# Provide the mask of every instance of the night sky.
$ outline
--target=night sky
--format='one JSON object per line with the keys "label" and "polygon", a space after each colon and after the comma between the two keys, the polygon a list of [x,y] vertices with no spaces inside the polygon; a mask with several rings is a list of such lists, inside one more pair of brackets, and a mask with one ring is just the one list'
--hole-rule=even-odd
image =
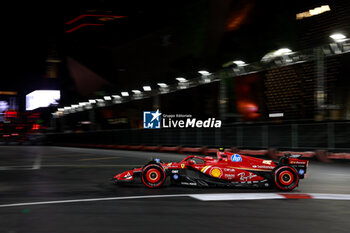
{"label": "night sky", "polygon": [[[68,1],[49,1],[43,4],[28,3],[24,4],[12,3],[5,9],[3,31],[2,35],[5,39],[3,43],[3,53],[4,57],[1,90],[27,90],[33,86],[39,86],[45,84],[45,60],[48,56],[50,50],[54,47],[60,56],[71,55],[77,59],[81,58],[83,63],[95,70],[104,70],[103,76],[114,70],[109,68],[114,65],[108,58],[109,49],[135,39],[152,31],[156,31],[169,25],[182,24],[187,23],[180,20],[185,16],[191,14],[194,6],[198,7],[211,1],[194,1],[190,4],[186,1],[98,1],[74,1],[74,4]],[[239,15],[245,7],[249,8],[246,12],[245,18],[237,29],[230,31],[226,31],[219,46],[212,66],[219,68],[221,62],[236,57],[243,59],[249,62],[255,61],[271,49],[281,46],[294,46],[296,40],[294,31],[293,18],[296,12],[297,4],[294,0],[289,3],[278,1],[258,1],[220,0],[230,2],[231,11],[225,12],[229,17],[230,12]],[[74,35],[68,35],[63,32],[68,29],[63,23],[87,12],[97,13],[106,12],[115,15],[124,15],[128,17],[120,21],[114,21],[106,24],[106,28],[113,26],[113,32],[107,30],[106,37],[101,39],[98,35],[100,29],[92,28],[88,35],[82,29]],[[105,54],[104,60],[96,59],[96,55]],[[318,3],[308,3],[308,5],[318,6]],[[85,49],[89,44],[89,50]],[[197,6],[193,2],[198,2]]]}

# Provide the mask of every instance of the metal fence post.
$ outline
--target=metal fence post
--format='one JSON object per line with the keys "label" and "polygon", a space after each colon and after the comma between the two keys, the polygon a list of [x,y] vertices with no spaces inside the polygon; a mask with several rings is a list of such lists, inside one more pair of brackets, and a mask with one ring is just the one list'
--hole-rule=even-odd
{"label": "metal fence post", "polygon": [[316,116],[316,120],[324,119],[325,115],[325,110],[324,106],[326,101],[326,78],[325,80],[326,74],[326,65],[324,55],[321,47],[316,47],[318,48],[314,48],[314,52],[316,60],[316,75],[317,75],[316,79],[314,95],[316,108],[317,108]]}
{"label": "metal fence post", "polygon": [[200,129],[198,127],[196,130],[196,140],[197,146],[203,146],[202,138],[202,134]]}
{"label": "metal fence post", "polygon": [[219,111],[219,115],[220,119],[224,122],[226,121],[227,108],[228,98],[227,100],[226,80],[224,77],[220,77],[219,88],[218,103]]}
{"label": "metal fence post", "polygon": [[237,138],[237,147],[241,147],[243,144],[243,131],[242,126],[238,126],[237,129],[236,133],[237,135],[236,134]]}
{"label": "metal fence post", "polygon": [[267,125],[263,125],[262,128],[262,147],[267,148],[268,148],[268,127]]}
{"label": "metal fence post", "polygon": [[292,140],[291,144],[293,145],[291,145],[293,149],[298,148],[298,124],[292,124],[291,127],[291,142]]}
{"label": "metal fence post", "polygon": [[185,130],[181,130],[180,133],[180,141],[179,139],[180,143],[180,146],[183,146],[185,141],[185,140],[184,136],[185,138],[184,131]]}
{"label": "metal fence post", "polygon": [[222,145],[221,134],[221,132],[222,134],[221,129],[215,129],[215,144],[216,146],[220,146],[221,147]]}
{"label": "metal fence post", "polygon": [[327,141],[329,151],[330,149],[334,149],[335,147],[335,139],[334,126],[334,122],[328,122],[327,125]]}
{"label": "metal fence post", "polygon": [[88,118],[91,123],[90,124],[89,130],[93,131],[96,130],[97,130],[96,123],[96,114],[94,109],[90,109],[89,111],[88,109]]}

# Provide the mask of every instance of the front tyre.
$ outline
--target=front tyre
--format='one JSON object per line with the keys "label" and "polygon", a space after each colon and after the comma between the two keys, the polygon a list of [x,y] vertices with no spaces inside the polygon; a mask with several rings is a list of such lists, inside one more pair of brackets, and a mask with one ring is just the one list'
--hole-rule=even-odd
{"label": "front tyre", "polygon": [[282,167],[278,167],[274,172],[274,182],[278,189],[285,191],[290,191],[292,190],[298,185],[299,181],[299,177],[297,172],[293,167],[287,166],[280,166]]}
{"label": "front tyre", "polygon": [[163,185],[164,181],[165,181],[166,175],[164,169],[160,165],[156,164],[149,164],[143,168],[141,176],[141,179],[144,185],[149,188],[157,188]]}

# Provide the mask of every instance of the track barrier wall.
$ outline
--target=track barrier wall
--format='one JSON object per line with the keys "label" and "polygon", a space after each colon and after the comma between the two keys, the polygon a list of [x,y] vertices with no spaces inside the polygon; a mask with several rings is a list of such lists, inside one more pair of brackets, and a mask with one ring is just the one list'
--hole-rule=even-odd
{"label": "track barrier wall", "polygon": [[218,147],[225,147],[229,150],[252,155],[264,155],[274,158],[281,156],[286,151],[291,151],[294,153],[303,153],[304,157],[315,157],[319,160],[327,162],[331,159],[350,159],[350,122],[324,122],[322,123],[302,123],[261,125],[257,124],[247,125],[238,125],[213,129],[215,128],[194,128],[131,129],[81,132],[73,133],[63,133],[47,134],[47,142],[52,145],[58,145],[88,147],[109,148],[121,149],[155,151],[169,151],[183,153],[196,153],[207,154],[214,153]]}

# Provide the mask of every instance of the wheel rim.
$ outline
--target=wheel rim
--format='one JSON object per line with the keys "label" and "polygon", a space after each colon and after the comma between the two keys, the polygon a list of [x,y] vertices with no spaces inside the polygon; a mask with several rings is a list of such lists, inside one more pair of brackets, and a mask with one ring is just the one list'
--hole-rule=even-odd
{"label": "wheel rim", "polygon": [[294,178],[293,174],[289,171],[284,171],[280,173],[279,177],[279,181],[280,181],[282,185],[290,185],[294,180]]}
{"label": "wheel rim", "polygon": [[141,177],[141,179],[144,185],[150,188],[156,188],[161,186],[164,182],[166,177],[165,173],[163,169],[160,165],[154,164],[150,164],[144,168]]}
{"label": "wheel rim", "polygon": [[284,167],[279,167],[275,172],[275,183],[278,188],[282,190],[288,191],[292,190],[298,185],[299,181],[299,177],[297,172],[294,168],[287,166],[282,166]]}
{"label": "wheel rim", "polygon": [[148,182],[152,183],[156,183],[161,179],[161,175],[159,171],[159,170],[152,168],[153,169],[149,169],[146,174],[146,175]]}

